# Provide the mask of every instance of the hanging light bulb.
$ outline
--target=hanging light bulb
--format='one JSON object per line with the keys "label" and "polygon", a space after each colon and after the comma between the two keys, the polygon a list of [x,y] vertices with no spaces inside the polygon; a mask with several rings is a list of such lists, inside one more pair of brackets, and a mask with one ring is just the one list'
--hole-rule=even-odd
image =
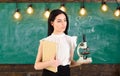
{"label": "hanging light bulb", "polygon": [[61,4],[60,10],[64,11],[65,13],[66,11],[65,4],[63,4],[65,3]]}
{"label": "hanging light bulb", "polygon": [[82,3],[79,13],[82,17],[83,16],[87,15],[87,10],[85,8],[84,4],[84,0],[82,2]]}
{"label": "hanging light bulb", "polygon": [[120,15],[120,7],[117,7],[117,8],[114,13],[114,16],[119,17]]}
{"label": "hanging light bulb", "polygon": [[114,16],[119,17],[120,17],[120,6],[117,0],[115,0],[117,5],[117,7],[114,13]]}
{"label": "hanging light bulb", "polygon": [[84,6],[82,7],[81,7],[79,12],[81,16],[85,16],[87,13],[87,12]]}
{"label": "hanging light bulb", "polygon": [[14,18],[18,20],[21,19],[21,12],[20,14],[19,9],[16,9],[16,10],[13,16],[14,16]]}
{"label": "hanging light bulb", "polygon": [[34,12],[34,8],[33,10],[32,4],[30,4],[27,9],[27,13],[29,14],[33,14]]}
{"label": "hanging light bulb", "polygon": [[102,0],[101,10],[104,12],[107,12],[108,11],[108,7],[106,3],[107,2],[103,2]]}
{"label": "hanging light bulb", "polygon": [[50,10],[48,9],[46,9],[45,13],[44,11],[44,15],[47,19],[48,18],[50,14]]}

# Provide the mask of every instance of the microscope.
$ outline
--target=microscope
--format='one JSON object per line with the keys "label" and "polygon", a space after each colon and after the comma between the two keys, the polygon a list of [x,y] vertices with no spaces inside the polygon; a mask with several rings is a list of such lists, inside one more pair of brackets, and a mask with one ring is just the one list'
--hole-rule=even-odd
{"label": "microscope", "polygon": [[85,34],[83,34],[82,37],[83,41],[78,44],[77,49],[77,53],[79,57],[80,58],[76,61],[79,63],[83,62],[87,62],[91,63],[92,62],[92,58],[88,55],[90,55],[89,47],[88,47]]}

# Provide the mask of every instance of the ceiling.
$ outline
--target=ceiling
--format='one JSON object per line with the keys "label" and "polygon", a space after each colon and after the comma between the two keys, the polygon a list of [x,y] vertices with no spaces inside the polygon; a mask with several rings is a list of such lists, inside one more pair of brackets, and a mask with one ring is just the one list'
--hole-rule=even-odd
{"label": "ceiling", "polygon": [[[79,2],[84,1],[82,0],[0,0],[0,2]],[[103,0],[84,0],[86,2],[101,2]],[[115,2],[115,0],[105,0],[103,1],[111,2]],[[120,0],[116,0],[119,2],[120,2]]]}

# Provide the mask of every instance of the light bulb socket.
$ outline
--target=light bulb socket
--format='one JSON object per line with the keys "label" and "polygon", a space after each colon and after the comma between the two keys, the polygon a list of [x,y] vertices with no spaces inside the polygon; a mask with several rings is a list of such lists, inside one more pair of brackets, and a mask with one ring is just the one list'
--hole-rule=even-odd
{"label": "light bulb socket", "polygon": [[116,10],[120,10],[120,7],[117,7]]}
{"label": "light bulb socket", "polygon": [[49,11],[49,8],[46,8],[46,11]]}
{"label": "light bulb socket", "polygon": [[31,5],[30,3],[28,7],[32,7],[32,3]]}
{"label": "light bulb socket", "polygon": [[85,8],[84,3],[84,1],[81,5],[81,8]]}
{"label": "light bulb socket", "polygon": [[85,8],[84,4],[83,6],[82,4],[81,8]]}
{"label": "light bulb socket", "polygon": [[64,2],[63,4],[62,2],[61,6],[65,6]]}
{"label": "light bulb socket", "polygon": [[17,8],[16,7],[16,12],[19,12],[21,10]]}
{"label": "light bulb socket", "polygon": [[102,6],[104,4],[106,4],[106,2],[102,2]]}

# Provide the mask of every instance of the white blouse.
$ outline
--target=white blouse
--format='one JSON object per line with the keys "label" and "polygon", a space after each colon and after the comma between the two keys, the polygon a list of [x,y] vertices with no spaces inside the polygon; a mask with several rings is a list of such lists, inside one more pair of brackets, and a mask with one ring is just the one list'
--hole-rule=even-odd
{"label": "white blouse", "polygon": [[47,37],[42,39],[42,40],[46,40],[56,42],[57,44],[57,49],[56,58],[60,61],[60,65],[64,65],[62,66],[67,65],[71,64],[70,63],[70,51],[74,51],[75,48],[77,44],[76,45],[77,37],[78,36],[69,36],[63,33],[64,34],[54,35],[56,34],[51,34],[51,35]]}

